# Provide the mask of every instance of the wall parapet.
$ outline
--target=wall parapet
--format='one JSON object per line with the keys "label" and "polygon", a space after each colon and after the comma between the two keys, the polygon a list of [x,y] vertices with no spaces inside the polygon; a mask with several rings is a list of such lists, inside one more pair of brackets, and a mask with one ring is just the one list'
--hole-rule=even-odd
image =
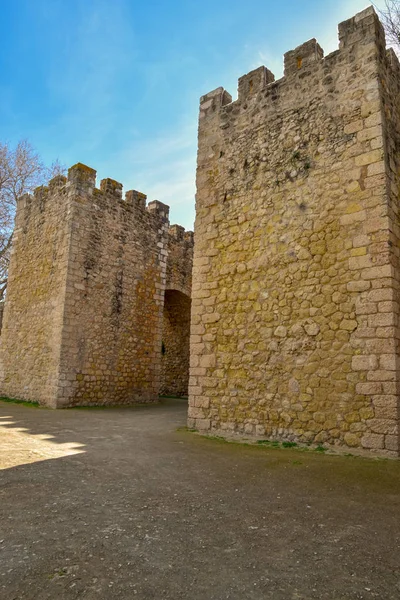
{"label": "wall parapet", "polygon": [[[276,81],[274,74],[264,66],[255,69],[239,78],[238,83],[238,99],[233,101],[231,95],[222,86],[202,96],[200,100],[200,119],[219,113],[223,115],[225,111],[233,112],[236,108],[247,109],[248,101],[257,98],[256,102],[263,105],[267,102],[279,105],[276,110],[280,110],[279,103],[282,95],[290,97],[291,89],[296,89],[298,79],[307,79],[309,86],[308,93],[301,103],[307,102],[315,87],[322,83],[328,92],[331,82],[331,77],[324,78],[324,70],[326,66],[330,71],[333,64],[341,62],[342,55],[347,56],[349,50],[371,43],[378,46],[382,57],[385,53],[385,36],[383,28],[373,7],[369,7],[352,18],[340,23],[338,27],[339,39],[339,49],[324,57],[324,51],[314,38],[285,53],[284,58],[284,76]],[[319,79],[314,79],[317,74]]]}

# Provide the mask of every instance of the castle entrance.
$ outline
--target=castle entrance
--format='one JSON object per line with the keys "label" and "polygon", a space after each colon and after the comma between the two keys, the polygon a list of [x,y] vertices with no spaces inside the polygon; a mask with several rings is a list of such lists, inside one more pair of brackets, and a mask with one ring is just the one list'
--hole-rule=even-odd
{"label": "castle entrance", "polygon": [[183,397],[188,395],[189,369],[190,314],[191,300],[189,296],[177,290],[167,289],[165,292],[163,323],[161,369],[161,395],[166,395]]}

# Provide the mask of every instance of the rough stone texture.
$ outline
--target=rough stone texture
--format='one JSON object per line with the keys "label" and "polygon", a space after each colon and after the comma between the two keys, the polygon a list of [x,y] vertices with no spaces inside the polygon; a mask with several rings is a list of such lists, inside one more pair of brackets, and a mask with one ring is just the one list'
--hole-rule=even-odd
{"label": "rough stone texture", "polygon": [[68,239],[70,235],[71,209],[66,200],[67,194],[64,178],[55,178],[48,188],[38,188],[33,196],[25,195],[18,202],[8,283],[7,300],[4,312],[0,351],[0,394],[30,399],[55,406],[58,392],[61,340],[64,316],[63,307],[66,283],[68,256]]}
{"label": "rough stone texture", "polygon": [[182,226],[174,224],[169,228],[168,243],[167,248],[168,254],[166,278],[166,289],[176,290],[181,292],[190,298],[191,297],[192,279],[193,250],[194,242],[194,236],[192,231],[186,231]]}
{"label": "rough stone texture", "polygon": [[0,334],[1,332],[3,319],[4,307],[4,302],[0,302]]}
{"label": "rough stone texture", "polygon": [[189,297],[179,291],[171,290],[165,290],[162,342],[161,385],[160,394],[178,396],[188,396],[189,372],[190,315],[191,303]]}
{"label": "rough stone texture", "polygon": [[369,448],[390,454],[399,454],[399,255],[400,91],[399,64],[393,52],[386,53],[383,29],[372,7],[339,25],[340,49],[323,59],[323,52],[314,39],[285,55],[285,76],[277,82],[264,66],[239,79],[239,98],[235,103],[222,87],[202,97],[200,104],[194,270],[193,275],[189,425],[202,430],[229,431],[304,442]]}
{"label": "rough stone texture", "polygon": [[191,292],[192,282],[193,244],[193,232],[185,232],[184,228],[178,225],[174,225],[169,228],[168,245],[167,276],[164,306],[162,344],[161,383],[161,395],[187,396],[189,379],[189,359]]}
{"label": "rough stone texture", "polygon": [[38,401],[53,407],[94,404],[118,404],[139,401],[157,401],[160,387],[162,327],[169,223],[167,206],[157,201],[151,202],[146,208],[146,196],[136,191],[128,191],[122,200],[122,185],[111,179],[101,180],[100,189],[95,188],[96,171],[79,163],[69,170],[68,178],[58,177],[51,181],[48,188],[39,188],[33,197],[26,195],[18,203],[0,353],[0,393],[6,396]]}

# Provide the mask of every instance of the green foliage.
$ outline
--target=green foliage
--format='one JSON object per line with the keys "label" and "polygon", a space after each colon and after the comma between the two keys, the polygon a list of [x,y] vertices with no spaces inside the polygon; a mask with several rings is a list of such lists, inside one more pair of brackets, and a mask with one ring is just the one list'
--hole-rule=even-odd
{"label": "green foliage", "polygon": [[35,401],[28,401],[10,398],[4,397],[0,397],[0,402],[22,405],[28,407],[40,407],[39,403]]}
{"label": "green foliage", "polygon": [[327,451],[323,446],[319,445],[315,448],[315,452],[324,453]]}

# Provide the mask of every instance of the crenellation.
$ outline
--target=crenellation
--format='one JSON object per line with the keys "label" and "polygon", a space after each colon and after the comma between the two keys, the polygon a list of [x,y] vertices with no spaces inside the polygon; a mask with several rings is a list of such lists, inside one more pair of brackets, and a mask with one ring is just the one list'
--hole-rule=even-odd
{"label": "crenellation", "polygon": [[169,226],[169,235],[174,238],[178,241],[180,241],[184,239],[185,232],[185,228],[177,224],[176,224]]}
{"label": "crenellation", "polygon": [[[244,101],[248,97],[264,89],[267,85],[275,80],[274,74],[265,67],[263,66],[254,70],[239,78],[238,85],[238,97],[239,101]],[[227,104],[222,102],[222,105]]]}
{"label": "crenellation", "polygon": [[54,176],[50,181],[49,180],[48,186],[51,190],[52,189],[64,186],[67,182],[67,177],[61,174]]}
{"label": "crenellation", "polygon": [[[200,100],[200,119],[213,117],[222,118],[220,125],[222,129],[231,126],[230,120],[224,120],[224,116],[231,115],[239,116],[243,110],[249,110],[252,106],[257,110],[260,105],[264,106],[264,100],[272,104],[277,112],[282,110],[283,105],[291,105],[292,94],[296,92],[296,98],[299,106],[310,102],[310,91],[319,89],[323,85],[328,95],[334,93],[335,89],[334,77],[343,77],[339,67],[343,60],[352,62],[361,59],[369,62],[369,54],[366,50],[366,58],[361,56],[363,46],[371,45],[371,52],[379,51],[381,60],[385,51],[385,37],[383,28],[375,12],[369,8],[339,25],[340,48],[326,56],[315,38],[284,54],[284,76],[276,82],[273,74],[264,65],[240,77],[238,81],[238,99],[233,101],[229,93],[220,87],[202,96]],[[301,88],[305,91],[304,96],[298,93]],[[348,51],[357,53],[348,55]],[[249,100],[253,101],[249,107]]]}
{"label": "crenellation", "polygon": [[200,119],[206,114],[214,113],[219,110],[221,106],[229,105],[232,101],[232,97],[224,88],[220,87],[201,97],[200,102]]}
{"label": "crenellation", "polygon": [[83,186],[87,186],[87,188],[94,188],[96,184],[96,176],[97,172],[93,169],[81,163],[77,163],[68,169],[68,184],[74,184]]}
{"label": "crenellation", "polygon": [[113,196],[119,199],[122,199],[122,191],[123,187],[121,183],[109,178],[107,178],[100,181],[100,190],[106,194]]}
{"label": "crenellation", "polygon": [[33,192],[33,196],[35,200],[42,200],[47,196],[49,191],[49,187],[43,185],[36,188],[35,188]]}
{"label": "crenellation", "polygon": [[185,241],[188,242],[190,248],[194,246],[194,232],[192,231],[185,231],[183,236]]}
{"label": "crenellation", "polygon": [[168,220],[169,212],[169,207],[161,202],[157,200],[156,200],[149,202],[147,206],[147,210],[150,214],[159,218],[163,220]]}
{"label": "crenellation", "polygon": [[133,190],[128,190],[125,195],[125,199],[126,203],[131,205],[141,211],[145,211],[146,207],[147,196],[139,191]]}
{"label": "crenellation", "polygon": [[384,49],[386,46],[384,29],[373,7],[370,6],[353,17],[339,24],[338,28],[339,38],[339,50],[355,45],[361,46],[378,41]]}
{"label": "crenellation", "polygon": [[294,49],[284,54],[284,72],[285,78],[311,66],[314,62],[322,61],[325,53],[315,38],[313,38]]}

